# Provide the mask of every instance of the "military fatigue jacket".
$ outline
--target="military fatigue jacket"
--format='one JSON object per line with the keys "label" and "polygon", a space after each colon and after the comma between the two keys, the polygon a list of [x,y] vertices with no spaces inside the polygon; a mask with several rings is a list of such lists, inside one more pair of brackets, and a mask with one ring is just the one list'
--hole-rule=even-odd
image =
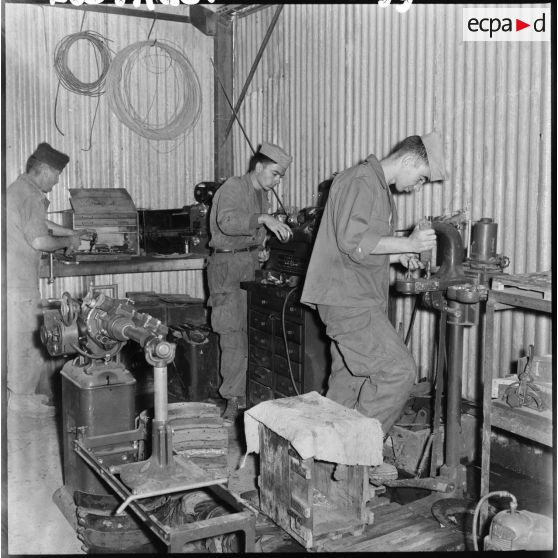
{"label": "military fatigue jacket", "polygon": [[38,288],[39,282],[39,266],[42,252],[32,248],[32,243],[35,238],[48,235],[47,214],[47,209],[50,203],[46,196],[27,174],[22,174],[8,187],[6,195],[7,239],[7,284],[9,288]]}
{"label": "military fatigue jacket", "polygon": [[316,304],[351,307],[374,306],[378,305],[387,310],[389,282],[389,254],[374,255],[370,254],[382,236],[392,236],[396,219],[396,209],[380,163],[375,156],[370,155],[364,162],[348,169],[336,176],[332,184],[311,256],[302,294],[301,301],[312,307]]}
{"label": "military fatigue jacket", "polygon": [[249,174],[239,177],[231,177],[218,189],[213,199],[210,215],[210,227],[211,239],[209,245],[214,248],[223,249],[239,249],[262,244],[266,233],[265,227],[257,222],[260,214],[268,212],[269,205],[266,193],[255,189]]}

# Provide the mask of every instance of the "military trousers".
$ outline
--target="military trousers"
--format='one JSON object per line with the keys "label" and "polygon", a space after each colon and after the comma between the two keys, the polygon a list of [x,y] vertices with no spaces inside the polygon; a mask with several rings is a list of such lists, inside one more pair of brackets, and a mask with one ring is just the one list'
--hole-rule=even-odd
{"label": "military trousers", "polygon": [[388,432],[400,416],[410,394],[416,375],[416,366],[413,358],[389,321],[387,315],[379,306],[358,308],[318,305],[318,312],[326,327],[326,332],[332,341],[331,345],[332,367],[328,385],[327,397],[349,408],[356,409],[367,417],[375,418],[381,422],[384,435]]}
{"label": "military trousers", "polygon": [[7,288],[7,364],[8,368],[7,379],[7,386],[10,391],[19,395],[30,395],[35,394],[45,365],[45,353],[40,340],[40,326],[42,322],[42,310],[40,304],[40,293],[38,287],[30,288]]}
{"label": "military trousers", "polygon": [[220,371],[222,382],[218,393],[225,399],[236,397],[246,398],[246,376],[248,360],[247,309],[247,293],[240,288],[240,281],[254,281],[255,270],[259,268],[259,263],[257,257],[257,251],[232,254],[215,254],[210,257],[207,269],[208,284],[210,295],[208,304],[211,308],[211,323],[213,331],[218,334],[221,352]]}

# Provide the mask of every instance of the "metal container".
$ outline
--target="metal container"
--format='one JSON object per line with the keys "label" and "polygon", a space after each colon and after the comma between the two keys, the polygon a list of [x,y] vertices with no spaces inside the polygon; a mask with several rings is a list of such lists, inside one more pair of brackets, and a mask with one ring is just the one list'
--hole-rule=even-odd
{"label": "metal container", "polygon": [[482,262],[488,262],[497,256],[497,238],[498,224],[493,222],[492,218],[482,218],[473,224],[471,236],[470,259]]}
{"label": "metal container", "polygon": [[[62,383],[64,454],[64,483],[72,495],[76,491],[98,495],[113,494],[105,486],[99,478],[75,452],[73,445],[81,428],[85,438],[135,429],[135,378],[119,363],[81,365],[69,360],[62,369]],[[100,457],[107,466],[126,463],[137,459],[137,449],[131,441],[95,448],[95,454]]]}

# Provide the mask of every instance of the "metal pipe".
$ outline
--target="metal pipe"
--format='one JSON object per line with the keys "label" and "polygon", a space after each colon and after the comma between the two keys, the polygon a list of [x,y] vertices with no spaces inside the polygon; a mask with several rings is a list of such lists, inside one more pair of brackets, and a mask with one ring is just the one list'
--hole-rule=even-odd
{"label": "metal pipe", "polygon": [[168,420],[167,389],[167,366],[162,367],[154,366],[154,421],[165,422]]}
{"label": "metal pipe", "polygon": [[50,252],[48,256],[49,266],[48,284],[53,284],[55,279],[54,274],[54,256],[53,252]]}
{"label": "metal pipe", "polygon": [[382,481],[383,485],[394,488],[399,487],[411,487],[424,489],[438,492],[447,493],[453,492],[455,488],[455,483],[451,481],[439,478],[411,478],[407,479],[403,479],[388,481]]}
{"label": "metal pipe", "polygon": [[[456,469],[459,464],[460,459],[461,423],[461,412],[463,353],[463,326],[447,323],[448,340],[447,353],[448,357],[447,408],[446,433],[446,465],[451,469]],[[449,308],[454,307],[460,304],[454,301],[449,301]]]}

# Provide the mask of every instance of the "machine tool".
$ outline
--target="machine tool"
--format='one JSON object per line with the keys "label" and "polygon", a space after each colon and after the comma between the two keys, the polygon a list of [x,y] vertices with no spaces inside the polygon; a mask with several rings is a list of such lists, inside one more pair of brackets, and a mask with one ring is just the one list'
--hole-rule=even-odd
{"label": "machine tool", "polygon": [[546,516],[524,510],[517,511],[518,504],[515,496],[507,491],[496,491],[489,493],[480,499],[475,509],[473,520],[473,540],[474,550],[478,552],[477,531],[477,523],[482,505],[491,497],[502,497],[511,498],[510,509],[498,512],[491,521],[488,534],[484,539],[483,551],[553,550],[553,520]]}
{"label": "machine tool", "polygon": [[[222,485],[227,479],[214,477],[184,457],[173,454],[173,433],[168,418],[167,385],[167,365],[174,360],[175,344],[167,340],[168,328],[149,314],[136,311],[132,300],[112,298],[92,288],[82,300],[75,299],[65,292],[60,301],[49,301],[55,306],[44,310],[44,323],[41,329],[41,338],[51,356],[78,355],[62,368],[62,421],[64,440],[64,487],[70,499],[78,506],[89,511],[80,519],[91,538],[97,524],[120,502],[115,514],[109,513],[121,535],[127,530],[122,527],[127,518],[125,511],[129,508],[140,523],[174,552],[180,551],[187,542],[211,535],[243,530],[247,533],[247,546],[251,545],[249,533],[253,532],[253,517]],[[237,511],[208,532],[196,533],[191,524],[172,528],[162,521],[166,496],[206,486]],[[137,420],[135,406],[135,380],[119,361],[119,352],[129,339],[142,346],[147,362],[153,366],[155,390],[152,420]],[[151,454],[145,459],[149,445],[148,434],[151,429]]]}
{"label": "machine tool", "polygon": [[[440,322],[433,424],[431,445],[432,453],[429,479],[413,479],[423,487],[455,496],[463,493],[465,478],[464,468],[460,463],[460,452],[463,342],[463,328],[479,324],[479,303],[487,298],[489,278],[502,273],[509,260],[495,254],[497,225],[490,219],[483,218],[473,226],[474,248],[466,259],[461,231],[466,221],[463,214],[429,219],[429,224],[437,232],[437,267],[428,267],[426,276],[417,278],[408,273],[404,278],[397,281],[395,287],[398,292],[409,295],[420,295],[423,306],[440,312]],[[442,445],[440,424],[442,417],[442,393],[446,395],[445,430],[445,454],[442,467],[438,470],[438,458]],[[413,478],[390,482],[387,486],[412,486]],[[444,363],[447,371],[447,386],[444,387]]]}
{"label": "machine tool", "polygon": [[323,207],[307,207],[299,211],[295,218],[287,219],[287,224],[291,227],[292,235],[286,242],[282,242],[274,236],[270,237],[267,244],[270,251],[270,256],[263,269],[263,274],[266,281],[278,284],[287,284],[291,286],[297,285],[305,274],[323,211]]}
{"label": "machine tool", "polygon": [[148,254],[196,253],[209,254],[208,242],[209,238],[209,213],[213,196],[221,184],[217,182],[200,182],[195,187],[194,192],[195,204],[185,206],[179,209],[139,210],[139,216],[140,228],[141,232],[140,239],[142,249]]}

